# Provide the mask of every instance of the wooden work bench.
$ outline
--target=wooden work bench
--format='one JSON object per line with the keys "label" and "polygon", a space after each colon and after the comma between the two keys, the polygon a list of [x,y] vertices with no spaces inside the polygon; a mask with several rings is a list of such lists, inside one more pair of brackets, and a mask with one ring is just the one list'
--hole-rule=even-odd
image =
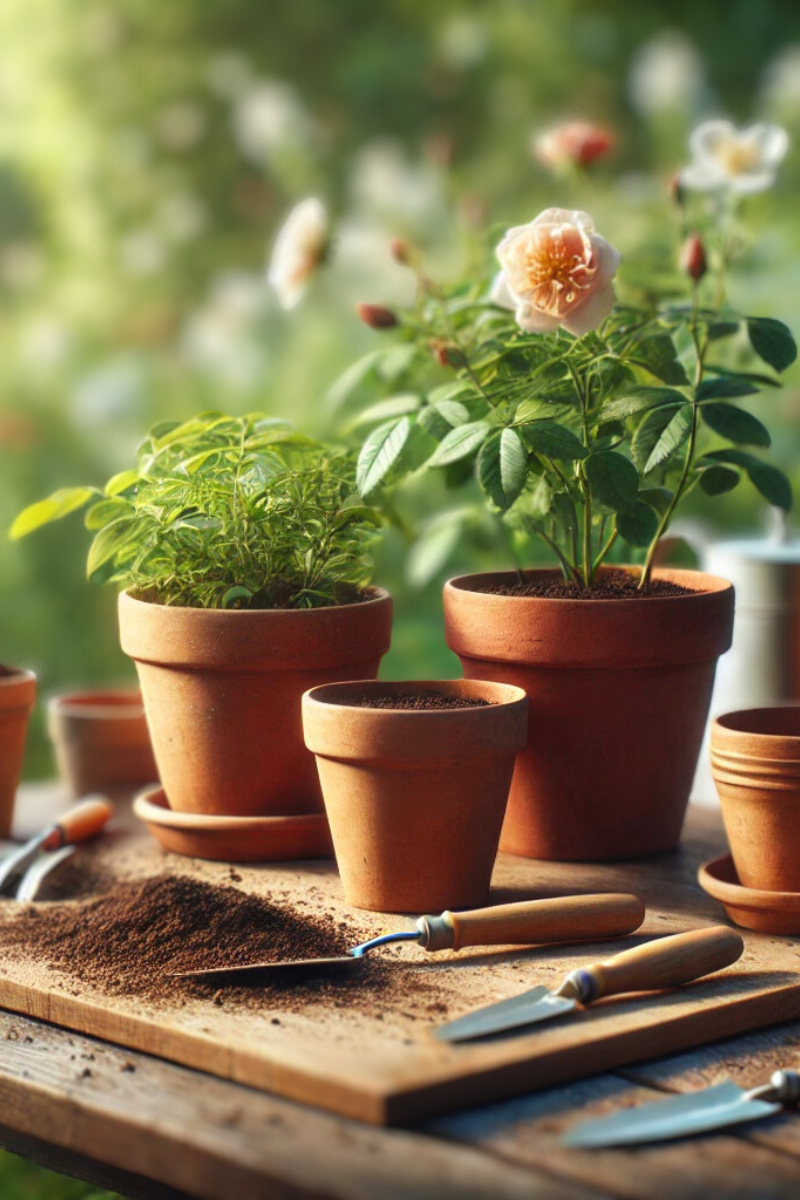
{"label": "wooden work bench", "polygon": [[[623,1151],[579,1152],[562,1147],[558,1135],[581,1115],[597,1115],[670,1092],[683,1092],[729,1077],[746,1087],[766,1081],[776,1067],[800,1064],[800,1020],[567,1085],[429,1120],[407,1129],[376,1128],[16,1014],[0,1011],[0,1144],[47,1166],[135,1197],[189,1196],[238,1200],[336,1197],[345,1200],[469,1197],[572,1200],[612,1197],[663,1200],[796,1197],[800,1194],[800,1114],[786,1113],[759,1124],[682,1143]],[[717,814],[697,809],[691,812],[680,853],[653,860],[651,869],[662,879],[675,875],[677,904],[691,909],[693,899],[685,863],[725,844]],[[34,824],[62,800],[52,791],[27,791],[20,809],[24,825]]]}

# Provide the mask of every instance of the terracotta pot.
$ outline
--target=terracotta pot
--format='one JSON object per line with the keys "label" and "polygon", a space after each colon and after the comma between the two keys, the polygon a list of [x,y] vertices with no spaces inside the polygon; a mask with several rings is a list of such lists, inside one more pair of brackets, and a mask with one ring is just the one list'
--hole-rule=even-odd
{"label": "terracotta pot", "polygon": [[28,721],[34,704],[36,691],[36,677],[32,671],[0,666],[0,837],[5,838],[9,836],[13,815],[14,801],[21,774]]}
{"label": "terracotta pot", "polygon": [[712,726],[711,745],[712,771],[721,802],[723,817],[739,881],[746,888],[775,892],[800,892],[800,707],[790,706],[739,711],[719,717]]}
{"label": "terracotta pot", "polygon": [[[346,900],[358,908],[387,912],[432,912],[481,904],[487,897],[516,754],[526,739],[527,699],[518,688],[465,680],[444,682],[356,683],[315,688],[302,698],[306,744],[315,754]],[[427,711],[392,710],[358,706],[365,694],[398,696],[421,692],[481,698],[492,702],[482,707]]]}
{"label": "terracotta pot", "polygon": [[322,798],[313,758],[303,746],[301,695],[312,686],[344,679],[375,677],[381,658],[390,644],[392,600],[384,590],[372,589],[371,598],[360,603],[312,610],[209,610],[151,604],[122,593],[119,608],[122,649],[136,661],[158,771],[172,811],[245,816],[286,815],[322,811]]}
{"label": "terracotta pot", "polygon": [[88,690],[55,696],[48,702],[48,731],[53,743],[59,771],[76,797],[92,792],[101,792],[114,797],[129,796],[144,785],[157,781],[158,777],[140,692],[128,690]]}
{"label": "terracotta pot", "polygon": [[[476,590],[487,584],[514,581],[510,573],[466,576],[449,581],[444,591],[447,645],[460,656],[465,677],[490,679],[524,688],[530,700],[528,744],[518,758],[500,848],[515,855],[560,861],[598,861],[636,857],[670,849],[679,839],[710,700],[717,657],[731,644],[734,592],[728,581],[694,571],[659,569],[654,575],[694,590],[692,595],[642,599],[581,600],[502,596]],[[531,578],[560,578],[559,571],[531,571]]]}

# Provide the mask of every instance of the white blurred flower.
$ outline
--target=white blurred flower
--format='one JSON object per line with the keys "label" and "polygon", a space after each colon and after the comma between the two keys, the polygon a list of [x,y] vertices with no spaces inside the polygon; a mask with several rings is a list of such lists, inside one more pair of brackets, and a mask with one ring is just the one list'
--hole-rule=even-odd
{"label": "white blurred flower", "polygon": [[189,149],[197,144],[203,137],[206,127],[206,116],[199,105],[190,101],[176,101],[166,106],[158,115],[156,123],[159,138],[164,146],[171,150],[180,151]]}
{"label": "white blurred flower", "polygon": [[147,277],[158,273],[165,265],[167,254],[164,242],[157,230],[145,227],[132,231],[120,239],[119,246],[120,261],[125,272],[132,277]]}
{"label": "white blurred flower", "polygon": [[692,162],[680,172],[680,181],[685,187],[700,191],[728,190],[738,194],[750,194],[765,190],[774,182],[776,169],[786,154],[789,143],[788,133],[779,126],[763,122],[739,131],[727,120],[710,120],[697,127],[689,138]]}
{"label": "white blurred flower", "polygon": [[695,106],[701,97],[705,86],[705,75],[703,61],[695,46],[681,33],[675,30],[664,30],[638,49],[631,64],[628,89],[631,102],[638,111],[649,117],[667,112],[690,109]]}
{"label": "white blurred flower", "polygon": [[52,314],[43,313],[33,319],[25,328],[21,338],[20,349],[26,365],[32,368],[41,368],[48,369],[62,365],[70,354],[73,343],[73,337],[70,329],[60,318]]}
{"label": "white blurred flower", "polygon": [[502,269],[494,282],[491,295],[495,304],[515,311],[517,323],[526,332],[541,333],[554,332],[561,326],[578,338],[597,327],[610,313],[615,301],[613,279],[620,261],[620,254],[595,232],[591,217],[585,212],[548,208],[528,224],[510,229],[495,251]]}
{"label": "white blurred flower", "polygon": [[312,275],[326,257],[330,241],[330,218],[324,205],[318,198],[308,197],[293,208],[277,235],[268,266],[267,279],[277,294],[281,306],[287,310],[295,307],[303,296]]}
{"label": "white blurred flower", "polygon": [[281,81],[261,80],[256,82],[240,96],[235,106],[232,119],[235,138],[242,153],[259,165],[272,154],[285,148],[308,144],[314,137],[314,126],[310,116],[293,89]]}
{"label": "white blurred flower", "polygon": [[432,223],[446,218],[446,207],[439,173],[429,164],[413,164],[409,162],[401,147],[391,140],[379,140],[364,147],[357,156],[351,178],[351,189],[357,205],[368,213],[408,227],[429,229]]}
{"label": "white blurred flower", "polygon": [[800,109],[800,45],[792,44],[782,48],[771,62],[765,68],[762,79],[761,91],[764,102],[771,109],[789,116],[795,116]]}
{"label": "white blurred flower", "polygon": [[195,366],[231,387],[245,392],[256,385],[263,376],[264,358],[260,342],[252,336],[255,320],[265,305],[265,290],[263,280],[260,276],[243,272],[228,272],[213,281],[208,301],[188,321],[182,334],[182,350],[187,359]]}
{"label": "white blurred flower", "polygon": [[139,360],[132,356],[121,355],[109,360],[80,379],[75,386],[70,405],[73,417],[79,425],[92,426],[98,421],[115,420],[136,414],[141,406],[145,390],[144,370]]}

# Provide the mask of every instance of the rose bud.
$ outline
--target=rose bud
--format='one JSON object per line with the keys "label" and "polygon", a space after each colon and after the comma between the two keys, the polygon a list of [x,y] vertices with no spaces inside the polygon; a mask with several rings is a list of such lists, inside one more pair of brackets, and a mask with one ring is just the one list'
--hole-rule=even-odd
{"label": "rose bud", "polygon": [[667,187],[668,194],[670,198],[678,207],[682,208],[685,203],[685,191],[681,181],[680,174],[677,173],[672,175],[668,182]]}
{"label": "rose bud", "polygon": [[532,147],[533,153],[542,165],[551,169],[557,169],[569,163],[585,167],[597,160],[606,156],[615,148],[616,140],[614,134],[608,129],[585,122],[568,122],[542,133],[534,139]]}
{"label": "rose bud", "polygon": [[375,330],[384,330],[394,327],[399,323],[396,314],[385,306],[365,303],[360,303],[355,306],[357,314],[364,323]]}
{"label": "rose bud", "polygon": [[682,248],[680,256],[680,266],[694,282],[699,282],[707,271],[707,259],[705,250],[702,240],[696,233],[686,239]]}
{"label": "rose bud", "polygon": [[390,244],[390,252],[393,259],[400,265],[408,265],[412,262],[413,254],[412,249],[408,242],[401,238],[394,238]]}
{"label": "rose bud", "polygon": [[437,341],[431,344],[434,355],[442,366],[458,369],[464,367],[467,361],[463,352],[457,347],[449,343]]}

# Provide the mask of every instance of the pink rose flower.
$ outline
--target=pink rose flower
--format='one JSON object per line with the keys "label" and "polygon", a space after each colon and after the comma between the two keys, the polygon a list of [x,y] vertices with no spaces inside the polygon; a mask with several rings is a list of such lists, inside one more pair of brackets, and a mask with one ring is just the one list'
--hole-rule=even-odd
{"label": "pink rose flower", "polygon": [[502,270],[493,283],[492,300],[501,307],[515,310],[518,326],[527,332],[543,333],[554,332],[561,326],[578,338],[597,327],[612,310],[615,300],[612,281],[620,262],[620,254],[595,232],[591,217],[583,212],[548,208],[528,224],[510,229],[496,250]]}
{"label": "pink rose flower", "polygon": [[615,148],[616,140],[611,130],[585,122],[574,121],[562,124],[539,135],[533,142],[533,154],[545,166],[552,169],[569,162],[585,167],[610,153]]}

